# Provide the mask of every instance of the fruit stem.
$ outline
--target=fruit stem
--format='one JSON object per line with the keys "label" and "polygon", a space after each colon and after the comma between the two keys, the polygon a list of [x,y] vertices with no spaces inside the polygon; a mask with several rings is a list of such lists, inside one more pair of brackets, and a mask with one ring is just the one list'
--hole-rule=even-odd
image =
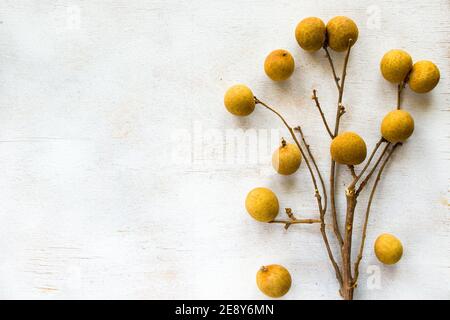
{"label": "fruit stem", "polygon": [[[361,242],[358,255],[356,261],[354,265],[354,280],[353,284],[356,286],[359,274],[359,266],[362,259],[365,242],[367,229],[371,206],[375,192],[383,171],[389,159],[395,150],[400,144],[398,143],[393,146],[393,147],[388,154],[380,168],[370,194],[366,210],[365,217],[362,234]],[[377,166],[379,162],[382,158],[390,144],[388,143],[380,157],[375,166]]]}
{"label": "fruit stem", "polygon": [[[340,81],[336,76],[333,63],[328,51],[326,48],[327,56],[330,63],[332,67],[333,73],[338,90],[339,95],[338,99],[334,132],[333,137],[337,136],[339,132],[340,120],[341,116],[345,113],[345,109],[342,104],[342,102],[344,91],[344,87],[346,76],[346,71],[350,54],[351,49],[352,39],[349,39],[348,47],[347,50],[342,71],[342,75]],[[339,243],[342,248],[343,245],[343,238],[339,226],[337,219],[337,211],[335,197],[335,182],[336,162],[333,160],[331,160],[330,179],[330,198],[331,208],[333,227],[334,232]]]}
{"label": "fruit stem", "polygon": [[286,143],[287,144],[285,139],[284,138],[283,136],[281,140],[282,147],[286,147]]}

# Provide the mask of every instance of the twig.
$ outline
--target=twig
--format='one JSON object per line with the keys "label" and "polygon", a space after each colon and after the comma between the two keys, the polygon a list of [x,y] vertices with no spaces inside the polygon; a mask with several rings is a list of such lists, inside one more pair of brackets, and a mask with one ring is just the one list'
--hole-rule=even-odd
{"label": "twig", "polygon": [[354,176],[354,180],[352,182],[349,186],[349,188],[354,188],[357,182],[358,182],[369,166],[378,149],[382,143],[386,141],[382,136],[376,144],[371,154],[364,167],[358,176]]}
{"label": "twig", "polygon": [[351,173],[353,179],[357,179],[357,175],[355,171],[354,165],[348,165],[348,167]]}
{"label": "twig", "polygon": [[[298,147],[302,155],[309,170],[313,184],[314,188],[320,215],[323,216],[324,214],[324,210],[322,204],[322,199],[318,189],[317,182],[310,164],[308,159],[305,154],[292,128],[280,113],[265,103],[254,97],[256,104],[260,104],[277,115],[286,127],[290,133],[294,141]],[[324,227],[323,221],[321,221],[321,231],[322,235],[327,251],[330,260],[334,268],[336,276],[341,286],[342,284],[342,277],[340,269],[335,260],[329,244],[329,243]]]}
{"label": "twig", "polygon": [[389,159],[392,155],[395,150],[400,144],[396,143],[392,148],[385,159],[378,173],[370,194],[366,211],[364,223],[363,227],[361,243],[358,255],[356,261],[354,265],[354,285],[356,287],[359,274],[359,266],[362,259],[365,242],[367,229],[371,206],[376,189],[381,177],[383,171]]}
{"label": "twig", "polygon": [[328,204],[327,197],[327,192],[322,174],[318,167],[317,163],[311,151],[310,146],[306,141],[302,130],[300,126],[297,126],[297,127],[293,129],[298,131],[305,146],[307,150],[307,152],[314,166],[320,181],[324,197],[324,202],[323,213],[325,214],[327,210],[327,202]]}
{"label": "twig", "polygon": [[269,223],[273,223],[286,224],[285,229],[288,229],[289,226],[293,224],[308,224],[321,223],[321,220],[319,219],[298,219],[294,220],[274,220],[269,222]]}
{"label": "twig", "polygon": [[338,90],[340,90],[340,86],[339,82],[340,80],[337,76],[334,65],[333,61],[329,52],[328,49],[327,45],[323,45],[325,46],[323,48],[326,53],[326,55],[328,59],[330,66],[332,70],[334,80]]}
{"label": "twig", "polygon": [[330,128],[328,124],[323,111],[319,102],[319,100],[317,96],[317,92],[314,88],[312,98],[315,102],[317,109],[318,109],[321,116],[326,129],[331,139],[335,138],[334,137],[333,133],[332,133]]}
{"label": "twig", "polygon": [[292,212],[292,208],[285,208],[286,213],[290,220],[274,220],[267,223],[272,223],[285,224],[285,228],[286,230],[293,224],[308,224],[319,223],[322,221],[319,219],[300,219],[296,218]]}
{"label": "twig", "polygon": [[[338,264],[334,265],[335,264],[333,256],[326,232],[325,214],[327,209],[327,194],[325,185],[324,180],[318,167],[309,145],[306,141],[304,135],[300,126],[299,126],[294,129],[298,131],[310,157],[313,163],[320,180],[322,188],[324,194],[324,198],[325,202],[324,209],[320,211],[320,218],[321,224],[320,229],[323,239],[325,243],[328,255],[333,264],[335,268],[336,272],[336,276],[338,280],[341,287],[342,287],[342,276]],[[318,190],[316,190],[316,194],[318,194]]]}
{"label": "twig", "polygon": [[[335,128],[333,137],[336,137],[339,132],[340,120],[341,116],[345,113],[345,109],[342,104],[346,74],[347,67],[351,48],[352,39],[350,38],[348,48],[346,54],[343,68],[342,72],[341,83],[338,87],[339,95],[338,100],[338,104],[336,112]],[[343,243],[343,237],[342,237],[337,219],[337,213],[335,197],[335,172],[336,164],[334,160],[331,161],[330,178],[330,198],[334,232],[341,247],[342,247]],[[329,54],[327,49],[325,47],[329,61],[332,66],[332,60]],[[336,80],[335,72],[333,72],[335,79]]]}
{"label": "twig", "polygon": [[344,88],[347,71],[347,68],[351,49],[353,40],[349,38],[348,48],[346,54],[342,71],[341,81],[339,89],[338,106],[338,108],[336,118],[336,122],[334,136],[338,136],[340,117],[345,113],[345,109],[341,109],[343,108],[342,101],[344,92]]}
{"label": "twig", "polygon": [[392,144],[388,142],[383,150],[381,154],[377,160],[369,173],[366,177],[360,184],[356,191],[356,192],[357,197],[366,185],[377,168],[381,161],[388,148],[388,147]]}

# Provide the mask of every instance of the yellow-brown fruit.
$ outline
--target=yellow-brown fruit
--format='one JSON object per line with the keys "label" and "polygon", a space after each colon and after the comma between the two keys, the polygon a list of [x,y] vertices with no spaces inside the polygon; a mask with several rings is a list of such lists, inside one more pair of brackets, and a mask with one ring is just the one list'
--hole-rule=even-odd
{"label": "yellow-brown fruit", "polygon": [[384,54],[380,63],[381,72],[384,78],[390,82],[395,83],[401,83],[406,77],[412,68],[412,59],[410,55],[406,51],[398,49],[393,49]]}
{"label": "yellow-brown fruit", "polygon": [[256,276],[256,280],[258,288],[266,295],[273,298],[278,298],[286,294],[289,290],[291,286],[292,280],[290,274],[287,269],[280,265],[274,264],[270,265],[261,267]]}
{"label": "yellow-brown fruit", "polygon": [[260,187],[252,190],[247,195],[245,203],[246,209],[251,216],[256,220],[262,222],[269,222],[275,219],[278,214],[279,210],[279,203],[277,197],[271,190],[267,188]]}
{"label": "yellow-brown fruit", "polygon": [[297,41],[301,48],[307,51],[316,51],[322,48],[325,40],[326,28],[324,22],[320,19],[316,17],[308,17],[299,22],[296,28],[295,32],[295,36]]}
{"label": "yellow-brown fruit", "polygon": [[275,170],[280,174],[285,175],[290,175],[297,171],[301,163],[302,157],[299,149],[296,144],[292,144],[286,143],[283,139],[283,142],[281,146],[275,150],[272,156],[272,165]]}
{"label": "yellow-brown fruit", "polygon": [[410,137],[414,130],[414,121],[410,114],[406,111],[402,110],[395,110],[388,113],[384,118],[381,124],[381,133],[384,139],[392,143],[403,142]]}
{"label": "yellow-brown fruit", "polygon": [[430,61],[423,60],[415,63],[410,74],[408,83],[411,89],[417,93],[426,93],[432,90],[438,83],[440,79],[440,72],[438,68],[435,64]]}
{"label": "yellow-brown fruit", "polygon": [[326,27],[328,42],[329,47],[333,50],[338,52],[345,51],[348,47],[349,39],[353,39],[351,45],[355,44],[358,38],[359,31],[357,26],[354,21],[347,17],[343,16],[338,16],[333,18],[328,22]]}
{"label": "yellow-brown fruit", "polygon": [[229,88],[225,94],[224,99],[224,104],[228,111],[234,115],[241,116],[246,116],[252,113],[255,108],[255,103],[254,96],[251,90],[247,86],[240,84],[233,86]]}
{"label": "yellow-brown fruit", "polygon": [[272,51],[266,58],[264,65],[265,72],[269,78],[275,81],[282,81],[287,79],[291,76],[294,71],[295,65],[294,60],[291,54],[287,50],[280,49]]}
{"label": "yellow-brown fruit", "polygon": [[331,156],[333,160],[341,164],[352,165],[356,165],[362,163],[366,157],[367,153],[366,145],[363,139],[357,134],[353,132],[344,132],[335,137],[332,141],[330,148]]}
{"label": "yellow-brown fruit", "polygon": [[374,247],[375,253],[379,261],[385,264],[390,265],[397,263],[401,259],[403,252],[403,248],[402,244],[399,239],[394,236],[390,234],[382,234],[376,239]]}

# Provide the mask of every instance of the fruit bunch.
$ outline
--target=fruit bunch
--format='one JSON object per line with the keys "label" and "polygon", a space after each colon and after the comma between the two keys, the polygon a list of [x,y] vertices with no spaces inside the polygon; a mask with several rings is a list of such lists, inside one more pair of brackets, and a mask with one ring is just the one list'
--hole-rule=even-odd
{"label": "fruit bunch", "polygon": [[[273,112],[284,122],[295,143],[289,143],[283,138],[279,147],[273,152],[272,166],[279,175],[293,175],[300,168],[303,158],[311,174],[319,207],[320,219],[296,219],[289,208],[285,209],[290,220],[276,220],[280,208],[277,195],[271,190],[262,186],[251,190],[246,197],[245,206],[251,217],[260,222],[269,223],[284,223],[286,230],[291,224],[302,223],[320,223],[321,231],[341,289],[341,296],[352,299],[354,288],[357,284],[359,262],[362,258],[368,218],[373,195],[379,179],[387,161],[394,150],[411,136],[414,130],[414,121],[410,113],[401,108],[401,94],[406,85],[415,93],[425,93],[430,91],[438,84],[440,76],[438,67],[430,61],[424,60],[413,63],[411,56],[404,50],[396,49],[388,51],[381,59],[380,68],[382,76],[388,81],[397,85],[398,93],[396,108],[388,113],[382,120],[380,128],[380,139],[360,173],[356,175],[355,166],[362,164],[367,159],[367,147],[363,137],[352,131],[339,133],[339,119],[346,112],[342,102],[347,64],[351,48],[358,40],[359,32],[356,23],[348,17],[338,16],[333,18],[326,24],[318,17],[309,17],[299,22],[295,30],[295,38],[302,49],[309,52],[324,50],[328,58],[339,95],[334,133],[329,127],[314,89],[312,98],[316,103],[331,139],[329,151],[332,163],[330,177],[330,185],[334,231],[341,248],[343,265],[339,266],[331,253],[325,228],[325,213],[327,209],[326,188],[309,146],[300,128],[291,128],[278,111],[256,98],[250,88],[242,84],[238,84],[229,88],[225,94],[224,103],[227,110],[235,116],[249,116],[255,109],[256,105],[261,105]],[[367,209],[360,251],[353,274],[349,265],[351,261],[351,244],[353,217],[357,197],[378,168],[378,176],[374,184]],[[271,297],[280,297],[287,293],[291,285],[291,277],[287,269],[282,266],[274,264],[261,267],[257,274],[257,285],[262,292]],[[336,164],[345,165],[351,170],[353,179],[346,191],[347,203],[346,228],[344,236],[339,233],[339,228],[335,219],[336,211],[334,200],[334,177]],[[278,49],[271,52],[265,59],[264,70],[267,76],[274,81],[287,81],[295,70],[295,62],[292,54],[285,49]],[[374,246],[375,254],[379,261],[388,265],[397,263],[404,252],[400,240],[389,234],[382,234],[376,240]],[[338,52],[347,52],[341,78],[337,77],[334,65],[328,49]],[[386,144],[385,149],[364,179],[362,179],[382,142]],[[323,199],[318,189],[318,179],[326,199]],[[296,138],[295,129],[301,134],[301,142]],[[301,146],[302,141],[306,152]]]}

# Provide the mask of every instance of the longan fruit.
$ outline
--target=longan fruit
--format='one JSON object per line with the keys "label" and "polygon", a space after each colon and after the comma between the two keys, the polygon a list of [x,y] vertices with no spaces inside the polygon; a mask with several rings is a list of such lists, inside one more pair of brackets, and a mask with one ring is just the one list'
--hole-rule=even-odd
{"label": "longan fruit", "polygon": [[280,49],[272,51],[266,58],[264,65],[265,74],[274,81],[282,81],[287,79],[291,76],[294,71],[295,65],[293,57],[287,50]]}
{"label": "longan fruit", "polygon": [[331,155],[332,159],[338,163],[342,164],[351,165],[356,165],[362,163],[366,157],[367,153],[366,145],[363,139],[357,134],[353,132],[345,132],[340,134],[332,140],[330,148]]}
{"label": "longan fruit", "polygon": [[395,110],[388,113],[383,119],[381,125],[381,133],[384,139],[392,143],[403,142],[410,137],[414,130],[414,121],[411,115],[407,111],[403,110]]}
{"label": "longan fruit", "polygon": [[426,93],[432,90],[438,83],[440,79],[440,72],[437,66],[433,62],[425,60],[416,62],[413,66],[410,74],[408,83],[411,90],[417,93]]}
{"label": "longan fruit", "polygon": [[229,88],[225,94],[224,99],[224,104],[227,110],[234,115],[239,116],[246,116],[250,114],[254,111],[255,107],[255,103],[254,96],[251,90],[246,86],[242,84],[238,84]]}
{"label": "longan fruit", "polygon": [[287,143],[283,140],[282,145],[273,152],[272,159],[272,165],[275,170],[280,174],[285,175],[290,175],[297,171],[300,166],[302,158],[300,151],[297,145],[293,144]]}
{"label": "longan fruit", "polygon": [[299,22],[296,28],[295,32],[295,36],[298,43],[301,48],[307,51],[316,51],[322,48],[325,40],[326,28],[325,24],[320,18],[314,17],[308,17]]}
{"label": "longan fruit", "polygon": [[257,285],[260,290],[266,295],[273,298],[278,298],[284,295],[288,292],[290,288],[292,283],[292,279],[290,274],[288,270],[284,267],[276,264],[266,266],[262,266],[257,273],[256,278]]}
{"label": "longan fruit", "polygon": [[394,236],[390,234],[381,234],[376,240],[374,246],[375,253],[379,261],[385,264],[390,265],[397,263],[401,259],[403,252],[403,248],[402,244],[399,239]]}
{"label": "longan fruit", "polygon": [[381,60],[380,65],[380,69],[383,76],[387,81],[394,83],[401,83],[406,77],[412,68],[412,59],[410,55],[406,51],[399,49],[393,49],[384,54]]}
{"label": "longan fruit", "polygon": [[345,51],[348,47],[349,39],[353,39],[352,40],[351,46],[355,44],[358,38],[359,31],[357,26],[354,21],[347,17],[343,16],[336,16],[329,21],[326,26],[327,37],[328,41],[328,45],[332,50],[340,52]]}
{"label": "longan fruit", "polygon": [[279,204],[277,196],[271,190],[267,188],[260,187],[254,189],[249,192],[247,196],[245,201],[245,205],[246,209],[251,216],[256,220],[262,222],[269,222],[275,219],[278,214],[279,210]]}

